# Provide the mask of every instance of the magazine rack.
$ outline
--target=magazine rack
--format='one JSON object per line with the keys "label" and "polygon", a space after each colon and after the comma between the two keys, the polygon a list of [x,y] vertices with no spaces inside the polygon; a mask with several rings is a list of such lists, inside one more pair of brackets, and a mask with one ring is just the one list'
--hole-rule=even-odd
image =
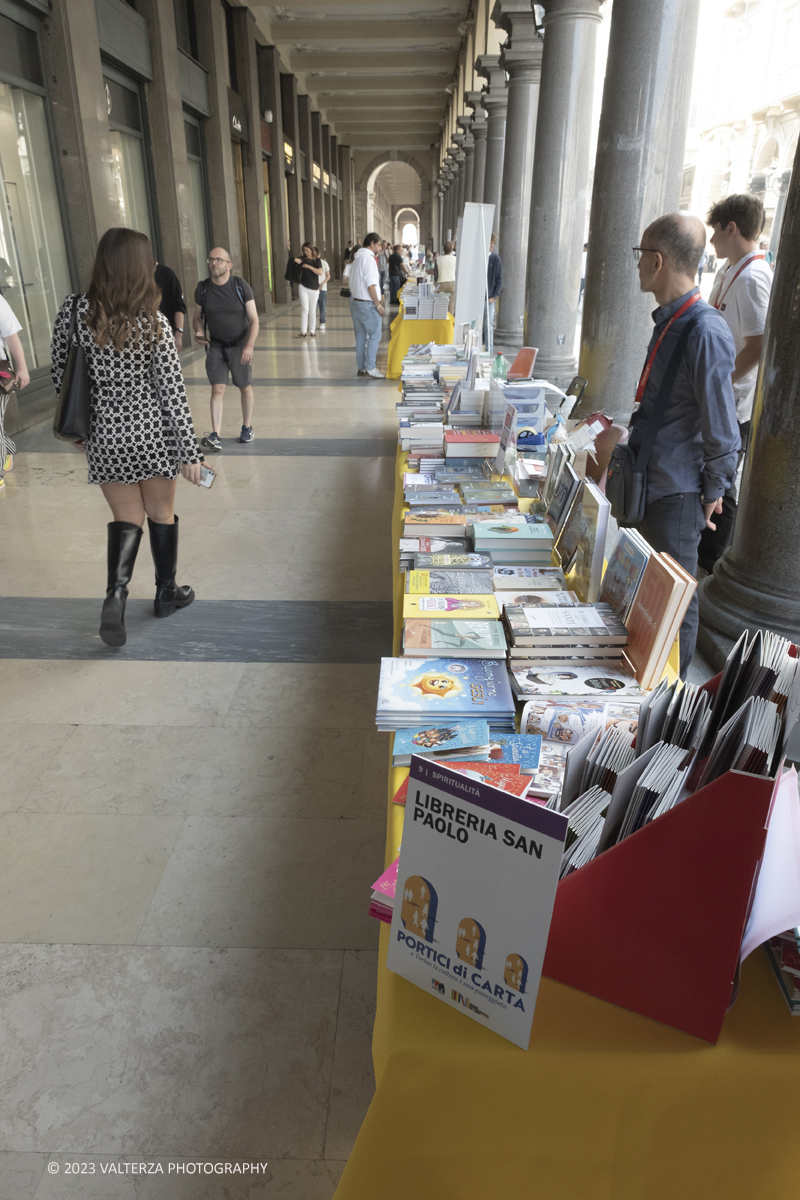
{"label": "magazine rack", "polygon": [[[657,819],[559,882],[543,970],[546,976],[715,1044],[735,983],[741,943],[763,853],[773,797],[781,773],[771,779],[730,770]],[[708,690],[715,691],[720,677],[708,682]]]}

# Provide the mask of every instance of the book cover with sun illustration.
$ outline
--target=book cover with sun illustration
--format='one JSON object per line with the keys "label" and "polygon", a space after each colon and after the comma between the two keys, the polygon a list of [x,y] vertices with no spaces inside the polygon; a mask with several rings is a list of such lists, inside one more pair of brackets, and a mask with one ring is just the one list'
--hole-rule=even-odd
{"label": "book cover with sun illustration", "polygon": [[382,658],[376,722],[379,728],[391,730],[416,726],[429,718],[482,719],[499,728],[512,727],[515,709],[505,662],[501,660],[434,658]]}

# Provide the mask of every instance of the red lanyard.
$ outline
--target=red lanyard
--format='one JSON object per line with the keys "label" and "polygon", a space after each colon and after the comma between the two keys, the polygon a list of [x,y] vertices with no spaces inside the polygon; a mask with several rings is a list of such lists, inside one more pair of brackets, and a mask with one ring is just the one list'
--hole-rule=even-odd
{"label": "red lanyard", "polygon": [[725,275],[723,276],[720,287],[720,294],[717,299],[713,304],[713,307],[718,310],[721,308],[722,302],[735,281],[744,269],[752,262],[758,259],[765,260],[765,254],[753,254],[744,261],[738,269],[723,293],[722,290],[722,284],[727,276],[728,271],[730,267],[726,269]]}
{"label": "red lanyard", "polygon": [[668,331],[675,321],[691,306],[701,299],[701,294],[698,290],[690,296],[670,319],[660,335],[647,361],[640,378],[635,397],[635,404],[640,403],[649,378],[655,357]]}

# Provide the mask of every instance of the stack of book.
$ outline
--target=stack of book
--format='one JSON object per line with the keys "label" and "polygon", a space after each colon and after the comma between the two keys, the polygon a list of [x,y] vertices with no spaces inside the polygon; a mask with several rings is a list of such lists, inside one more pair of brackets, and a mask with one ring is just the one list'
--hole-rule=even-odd
{"label": "stack of book", "polygon": [[453,485],[438,485],[431,488],[422,488],[408,487],[404,489],[404,502],[412,507],[429,507],[440,506],[446,508],[461,509],[463,502],[460,492]]}
{"label": "stack of book", "polygon": [[492,458],[496,456],[500,439],[499,434],[486,430],[460,430],[446,428],[444,432],[445,452],[446,459],[455,458]]}
{"label": "stack of book", "polygon": [[[628,641],[627,630],[610,607],[601,603],[590,605],[580,602],[568,604],[547,602],[551,597],[544,591],[544,602],[535,605],[503,603],[503,617],[509,643],[509,665],[512,675],[512,687],[519,700],[539,693],[536,677],[542,672],[550,674],[557,672],[567,677],[575,668],[584,667],[595,671],[599,668],[630,672],[623,662],[624,651]],[[575,593],[566,593],[571,601]]]}
{"label": "stack of book", "polygon": [[425,658],[382,658],[376,719],[378,731],[392,731],[417,726],[428,721],[486,720],[493,729],[513,733],[515,729],[515,707],[504,662],[500,660],[431,657]]}
{"label": "stack of book", "polygon": [[418,303],[418,316],[420,320],[445,320],[448,314],[449,296],[445,293],[437,293],[428,297],[420,296]]}
{"label": "stack of book", "polygon": [[495,564],[499,566],[526,566],[544,568],[551,566],[553,540],[552,533],[546,525],[531,523],[518,513],[506,513],[499,519],[490,519],[473,522],[475,551],[490,553]]}
{"label": "stack of book", "polygon": [[474,505],[517,505],[517,497],[511,486],[505,481],[465,481],[458,484],[464,503]]}
{"label": "stack of book", "polygon": [[440,421],[431,421],[403,418],[399,423],[398,436],[401,449],[419,454],[431,455],[441,454],[443,446],[442,438],[443,428]]}
{"label": "stack of book", "polygon": [[414,567],[416,554],[457,555],[467,554],[472,542],[465,537],[433,537],[426,534],[419,536],[401,537],[399,544],[399,571],[405,571]]}
{"label": "stack of book", "polygon": [[490,758],[490,739],[488,722],[481,720],[457,722],[398,730],[395,734],[393,749],[393,766],[409,766],[412,753],[433,761],[446,759],[456,761],[479,761],[488,762]]}

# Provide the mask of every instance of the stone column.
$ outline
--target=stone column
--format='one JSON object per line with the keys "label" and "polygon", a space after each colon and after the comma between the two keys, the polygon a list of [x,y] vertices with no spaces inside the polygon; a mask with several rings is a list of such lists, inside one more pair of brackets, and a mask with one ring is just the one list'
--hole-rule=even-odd
{"label": "stone column", "polygon": [[432,181],[431,190],[431,210],[430,233],[426,238],[425,245],[426,249],[435,249],[437,246],[437,239],[439,238],[440,222],[440,200],[441,196],[440,187],[440,180],[438,176]]}
{"label": "stone column", "polygon": [[527,299],[526,345],[538,347],[537,374],[561,385],[569,383],[578,368],[574,350],[582,250],[585,239],[596,43],[601,0],[548,0],[543,23],[545,28],[540,107],[535,149],[536,171],[532,190]]}
{"label": "stone column", "polygon": [[785,210],[786,202],[791,175],[791,171],[784,171],[779,179],[777,189],[778,196],[769,243],[769,250],[777,257],[780,240],[782,223]]}
{"label": "stone column", "polygon": [[[614,0],[595,166],[582,323],[579,373],[590,382],[579,410],[587,415],[599,407],[618,418],[630,415],[644,351],[652,331],[652,297],[641,293],[630,247],[639,244],[641,232],[658,216],[679,208],[699,6],[694,0],[652,0],[645,6],[638,0]],[[573,251],[564,295],[559,297],[558,330],[568,334],[564,350],[550,346],[548,354],[564,355],[571,352],[580,284],[580,260]],[[564,231],[571,244],[584,241],[580,213],[576,226]],[[575,374],[565,365],[563,376]]]}
{"label": "stone column", "polygon": [[334,177],[338,179],[339,168],[338,163],[338,138],[332,134],[329,139],[329,170],[331,177],[331,235],[328,258],[333,279],[333,264],[341,259],[342,254],[341,227],[341,204],[340,197],[333,192],[333,183]]}
{"label": "stone column", "polygon": [[465,168],[465,178],[464,203],[471,201],[473,189],[475,157],[475,144],[472,132],[472,117],[462,115],[458,119],[459,126],[464,132],[465,138],[463,146],[463,150],[466,157]]}
{"label": "stone column", "polygon": [[465,101],[473,110],[472,128],[471,130],[474,143],[474,167],[471,194],[466,198],[474,203],[483,203],[483,197],[486,161],[487,135],[487,127],[486,114],[481,105],[482,92],[475,91],[465,93]]}
{"label": "stone column", "polygon": [[[323,176],[320,190],[324,216],[325,232],[322,241],[316,243],[321,251],[326,251],[326,256],[332,252],[332,222],[333,218],[332,197],[330,191],[330,178],[331,174],[330,157],[330,126],[324,123],[321,127],[322,138],[321,143],[321,157],[320,164]],[[325,192],[324,177],[327,172],[329,179],[329,190]]]}
{"label": "stone column", "polygon": [[[342,144],[339,148],[341,163],[341,175],[343,186],[343,222],[344,226],[342,233],[344,248],[348,241],[353,241],[355,237],[354,186],[353,165],[350,147]],[[337,265],[337,272],[342,270],[342,260]]]}
{"label": "stone column", "polygon": [[[291,252],[298,256],[301,252],[302,244],[307,238],[311,239],[312,234],[306,231],[303,208],[304,186],[311,189],[311,168],[309,162],[308,171],[308,183],[304,185],[301,178],[298,149],[299,145],[299,117],[297,93],[297,81],[295,76],[281,73],[282,106],[284,131],[292,140],[295,150],[295,172],[286,176],[286,190],[288,202],[288,218]],[[291,285],[293,297],[297,299],[297,283]],[[318,228],[316,237],[321,236]]]}
{"label": "stone column", "polygon": [[776,264],[756,390],[749,446],[743,477],[733,541],[700,587],[700,620],[699,649],[718,667],[742,630],[766,627],[796,642],[800,640],[800,555],[797,532],[800,521],[800,488],[796,466],[800,449],[800,360],[796,351],[800,340],[800,306],[797,302],[797,282],[800,271],[800,147],[796,154],[782,225],[780,254]]}
{"label": "stone column", "polygon": [[457,190],[457,172],[453,163],[449,170],[449,176],[446,201],[447,207],[445,229],[443,237],[443,241],[451,240],[454,233],[454,215],[456,206]]}
{"label": "stone column", "polygon": [[455,236],[457,225],[456,217],[457,207],[458,183],[458,165],[454,154],[451,150],[448,155],[450,159],[450,183],[448,195],[449,199],[447,228],[448,226],[448,233],[445,240],[451,240]]}
{"label": "stone column", "polygon": [[536,30],[532,7],[528,0],[497,0],[492,13],[494,24],[509,33],[510,43],[501,51],[500,64],[509,75],[506,139],[499,234],[499,251],[503,264],[503,290],[500,298],[498,321],[494,337],[495,344],[513,349],[523,345],[526,274],[535,137],[542,56],[542,41]]}
{"label": "stone column", "polygon": [[270,207],[273,268],[275,281],[275,300],[278,304],[290,302],[292,298],[291,285],[283,279],[284,268],[287,262],[290,247],[289,230],[289,219],[284,188],[284,141],[281,86],[280,58],[275,47],[259,47],[264,103],[273,111],[273,155],[268,161],[270,192]]}
{"label": "stone column", "polygon": [[463,148],[465,140],[465,136],[461,131],[453,135],[453,141],[456,145],[455,160],[457,173],[456,182],[456,192],[455,209],[453,225],[453,236],[456,236],[456,230],[459,218],[462,217],[465,193],[466,171],[466,155]]}
{"label": "stone column", "polygon": [[311,183],[311,162],[312,156],[311,121],[312,101],[308,95],[298,93],[298,131],[295,152],[296,172],[301,173],[301,152],[305,157],[307,176],[307,182],[302,187],[304,226],[304,235],[316,244],[317,235]]}
{"label": "stone column", "polygon": [[436,250],[440,253],[442,244],[446,241],[449,227],[450,209],[450,194],[451,190],[450,169],[448,161],[445,159],[440,170],[440,177],[442,193],[441,216],[441,230],[440,243]]}
{"label": "stone column", "polygon": [[313,162],[316,162],[321,172],[323,168],[322,133],[322,114],[312,109],[311,116],[312,144],[312,157],[313,161],[308,163],[308,179],[307,184],[312,196],[316,227],[315,245],[324,245],[327,237],[325,210],[323,199],[322,178],[318,187],[314,185],[313,170]]}
{"label": "stone column", "polygon": [[489,81],[488,91],[482,93],[482,106],[487,115],[486,156],[483,196],[483,203],[495,205],[494,228],[498,229],[500,220],[507,114],[508,95],[504,71],[500,66],[500,55],[483,55],[476,59],[476,68],[479,74]]}

